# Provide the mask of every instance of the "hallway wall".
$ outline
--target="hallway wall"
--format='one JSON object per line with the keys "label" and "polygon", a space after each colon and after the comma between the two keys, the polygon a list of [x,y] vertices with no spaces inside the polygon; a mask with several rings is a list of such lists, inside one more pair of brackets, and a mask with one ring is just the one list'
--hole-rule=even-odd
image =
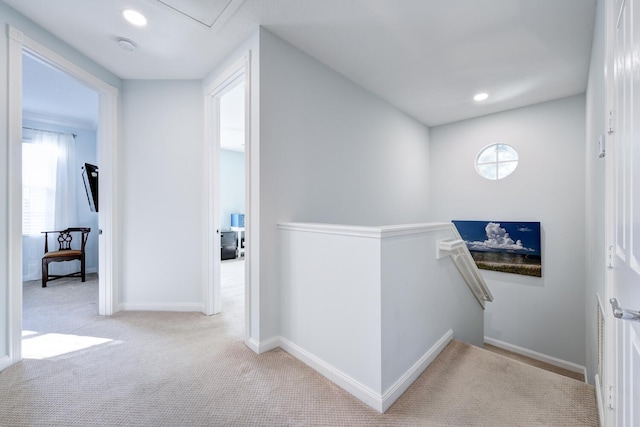
{"label": "hallway wall", "polygon": [[122,236],[119,243],[122,280],[121,303],[125,309],[202,311],[202,288],[204,259],[202,255],[202,233],[205,181],[203,171],[204,143],[203,95],[200,80],[125,80],[123,96],[123,140],[120,154],[121,210]]}
{"label": "hallway wall", "polygon": [[[542,231],[542,278],[481,270],[495,298],[494,302],[487,304],[485,315],[485,336],[580,365],[585,365],[585,297],[584,293],[585,271],[584,251],[585,199],[584,181],[585,97],[580,95],[446,125],[431,128],[432,220],[540,221]],[[475,158],[480,149],[496,141],[510,144],[519,152],[520,163],[513,174],[499,181],[490,181],[478,175],[474,166]]]}
{"label": "hallway wall", "polygon": [[279,333],[279,242],[276,224],[284,222],[316,222],[353,225],[385,225],[425,222],[429,213],[429,131],[427,127],[266,30],[260,29],[260,117],[261,281],[261,309],[267,338]]}

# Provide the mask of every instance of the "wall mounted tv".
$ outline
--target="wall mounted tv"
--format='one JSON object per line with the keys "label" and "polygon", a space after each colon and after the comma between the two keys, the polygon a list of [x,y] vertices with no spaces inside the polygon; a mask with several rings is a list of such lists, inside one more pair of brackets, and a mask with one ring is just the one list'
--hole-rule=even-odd
{"label": "wall mounted tv", "polygon": [[93,212],[98,212],[98,167],[89,163],[85,163],[82,168],[83,170],[82,175],[85,188],[89,204],[90,210]]}

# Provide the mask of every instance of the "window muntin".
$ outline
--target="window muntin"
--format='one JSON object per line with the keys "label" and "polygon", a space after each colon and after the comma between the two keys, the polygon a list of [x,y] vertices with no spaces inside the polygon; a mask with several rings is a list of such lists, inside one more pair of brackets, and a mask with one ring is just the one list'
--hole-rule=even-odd
{"label": "window muntin", "polygon": [[495,143],[484,148],[478,153],[475,164],[477,173],[488,180],[498,180],[506,177],[512,173],[516,168],[519,160],[517,151],[510,145],[502,143]]}

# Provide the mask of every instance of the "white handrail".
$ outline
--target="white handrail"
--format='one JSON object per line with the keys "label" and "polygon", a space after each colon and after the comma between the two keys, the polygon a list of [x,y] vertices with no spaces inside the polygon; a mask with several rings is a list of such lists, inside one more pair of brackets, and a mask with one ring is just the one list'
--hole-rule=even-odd
{"label": "white handrail", "polygon": [[452,224],[452,229],[457,238],[445,239],[437,242],[436,255],[436,259],[440,259],[450,255],[459,272],[482,307],[485,308],[485,301],[493,301],[493,297],[486,283],[472,257],[464,241],[460,236],[456,228]]}

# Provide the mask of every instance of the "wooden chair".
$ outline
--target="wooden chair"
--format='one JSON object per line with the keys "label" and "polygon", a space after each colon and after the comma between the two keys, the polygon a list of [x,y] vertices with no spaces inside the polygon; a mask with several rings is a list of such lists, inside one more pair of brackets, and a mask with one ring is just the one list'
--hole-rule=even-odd
{"label": "wooden chair", "polygon": [[[46,287],[47,281],[49,281],[64,277],[81,277],[82,282],[85,282],[85,248],[89,233],[92,228],[68,228],[61,231],[48,231],[42,232],[45,236],[45,242],[44,255],[42,259],[42,288]],[[49,263],[54,262],[71,261],[74,260],[80,260],[80,271],[64,275],[49,275],[48,270]],[[48,234],[58,233],[57,239],[58,245],[58,250],[49,252],[48,241]],[[80,249],[73,249],[71,244],[73,239],[72,233],[80,233]]]}

